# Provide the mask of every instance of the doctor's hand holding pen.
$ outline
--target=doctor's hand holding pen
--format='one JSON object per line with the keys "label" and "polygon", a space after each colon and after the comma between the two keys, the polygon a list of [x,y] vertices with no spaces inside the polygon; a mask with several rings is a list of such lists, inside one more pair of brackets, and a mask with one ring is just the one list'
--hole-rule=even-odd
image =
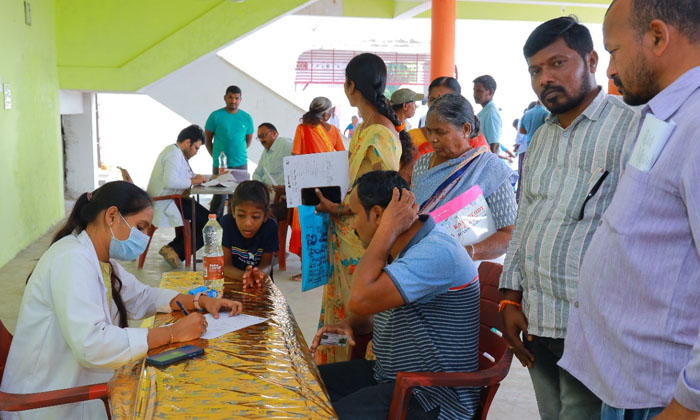
{"label": "doctor's hand holding pen", "polygon": [[194,296],[181,294],[172,299],[169,306],[174,310],[180,310],[185,316],[174,323],[154,328],[149,329],[147,339],[149,349],[178,342],[184,342],[198,339],[206,330],[208,325],[206,319],[199,309],[203,309],[212,314],[213,318],[218,318],[220,311],[228,311],[230,316],[239,314],[242,310],[242,305],[240,302],[227,299],[211,298],[201,293]]}

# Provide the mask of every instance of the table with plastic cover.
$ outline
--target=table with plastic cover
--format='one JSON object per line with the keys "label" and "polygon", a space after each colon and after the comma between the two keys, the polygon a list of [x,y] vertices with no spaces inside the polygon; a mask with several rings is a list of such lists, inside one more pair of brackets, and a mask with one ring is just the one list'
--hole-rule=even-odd
{"label": "table with plastic cover", "polygon": [[[131,363],[118,370],[110,382],[110,399],[114,419],[171,419],[175,418],[206,419],[336,419],[335,413],[310,352],[283,294],[268,277],[265,285],[258,289],[243,289],[241,282],[219,283],[213,286],[228,298],[242,302],[244,313],[269,319],[264,322],[210,340],[200,339],[151,350],[150,354],[187,344],[205,347],[205,356],[180,362],[161,368],[146,365],[144,361]],[[193,287],[202,284],[202,273],[189,271],[164,273],[160,286],[185,293]],[[168,314],[159,314],[143,322],[145,327],[162,325],[183,316],[179,311]]]}

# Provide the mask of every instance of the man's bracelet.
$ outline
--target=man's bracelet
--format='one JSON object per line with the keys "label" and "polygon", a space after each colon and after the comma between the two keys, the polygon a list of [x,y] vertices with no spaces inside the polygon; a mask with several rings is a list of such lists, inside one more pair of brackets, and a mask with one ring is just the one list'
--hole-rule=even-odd
{"label": "man's bracelet", "polygon": [[508,300],[500,300],[498,308],[498,312],[502,312],[505,308],[506,305],[511,305],[515,306],[522,311],[522,307],[520,303],[514,301]]}

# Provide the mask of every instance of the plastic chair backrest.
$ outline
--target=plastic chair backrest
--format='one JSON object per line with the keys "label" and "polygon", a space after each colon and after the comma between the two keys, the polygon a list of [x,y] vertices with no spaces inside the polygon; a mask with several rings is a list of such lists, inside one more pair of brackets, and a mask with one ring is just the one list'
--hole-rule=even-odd
{"label": "plastic chair backrest", "polygon": [[0,383],[3,376],[10,347],[12,340],[12,334],[8,331],[0,319]]}
{"label": "plastic chair backrest", "polygon": [[[480,285],[481,289],[480,307],[479,364],[479,369],[484,370],[492,367],[497,364],[507,350],[508,345],[506,340],[493,331],[492,327],[502,333],[503,329],[503,321],[497,307],[502,297],[498,285],[503,265],[489,262],[482,262],[479,268]],[[481,418],[485,417],[499,385],[483,387],[481,393],[482,410],[487,410],[481,413]],[[484,352],[490,355],[495,361],[484,356]]]}

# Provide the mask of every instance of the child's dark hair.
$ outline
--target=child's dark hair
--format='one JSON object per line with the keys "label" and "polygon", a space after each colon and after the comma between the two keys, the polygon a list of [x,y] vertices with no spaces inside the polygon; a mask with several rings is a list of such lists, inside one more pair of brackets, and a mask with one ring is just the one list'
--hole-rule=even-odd
{"label": "child's dark hair", "polygon": [[[115,205],[122,216],[134,214],[152,206],[152,201],[146,192],[134,184],[123,181],[114,181],[105,184],[91,193],[83,193],[77,200],[66,222],[58,231],[52,240],[51,244],[73,233],[79,234],[104,210]],[[126,309],[120,294],[122,283],[112,268],[111,275],[112,296],[119,313],[119,326],[125,329],[128,325]]]}
{"label": "child's dark hair", "polygon": [[266,212],[270,209],[270,197],[269,192],[265,184],[256,180],[247,180],[238,185],[233,194],[231,205],[231,210],[235,209],[237,205],[248,202],[255,204]]}

